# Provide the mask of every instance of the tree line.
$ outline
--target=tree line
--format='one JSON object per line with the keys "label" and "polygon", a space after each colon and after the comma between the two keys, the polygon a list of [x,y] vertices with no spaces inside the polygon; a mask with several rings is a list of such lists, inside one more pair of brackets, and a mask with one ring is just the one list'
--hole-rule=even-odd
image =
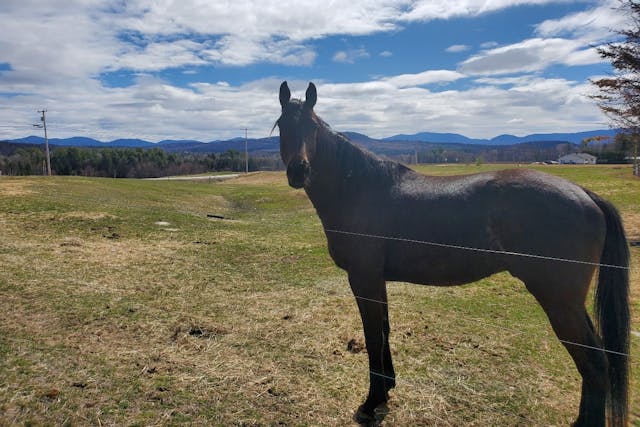
{"label": "tree line", "polygon": [[[232,171],[237,172],[246,170],[244,155],[232,149],[222,153],[168,153],[159,148],[146,149],[136,148],[98,148],[56,147],[51,150],[51,165],[53,173],[57,175],[70,175],[100,177],[131,178],[144,178],[203,173],[215,171]],[[18,147],[0,150],[0,171],[5,175],[43,175],[45,156],[42,148],[37,146]],[[278,169],[280,161],[276,155],[249,156],[248,167],[249,171],[269,169]]]}
{"label": "tree line", "polygon": [[542,162],[552,160],[556,160],[561,156],[574,151],[576,147],[572,144],[567,142],[554,142],[547,144],[523,143],[515,145],[501,146],[488,146],[478,145],[474,146],[468,145],[463,148],[448,148],[444,146],[438,146],[423,150],[418,150],[414,155],[418,163],[512,163],[523,163]]}
{"label": "tree line", "polygon": [[[244,154],[232,149],[221,153],[169,153],[159,148],[146,149],[138,148],[100,148],[54,147],[51,153],[51,165],[54,174],[98,177],[141,178],[195,174],[218,171],[240,172],[245,170]],[[551,142],[547,144],[527,143],[503,147],[489,146],[429,144],[412,154],[396,154],[391,157],[405,163],[492,163],[496,162],[519,163],[544,162],[578,150],[592,154],[598,158],[598,163],[626,163],[632,151],[632,140],[628,134],[620,134],[612,141],[585,141],[581,147],[569,143]],[[0,143],[0,171],[5,175],[44,175],[45,156],[42,146]],[[263,153],[249,157],[249,171],[264,170],[281,170],[283,166],[278,153]]]}
{"label": "tree line", "polygon": [[591,154],[597,158],[597,162],[603,164],[621,164],[628,163],[632,152],[629,134],[620,133],[612,141],[604,137],[590,141],[585,141],[580,145],[562,141],[528,142],[513,145],[499,146],[440,144],[424,143],[424,147],[411,154],[404,154],[393,156],[404,163],[506,163],[527,163],[555,161],[564,155],[579,152]]}

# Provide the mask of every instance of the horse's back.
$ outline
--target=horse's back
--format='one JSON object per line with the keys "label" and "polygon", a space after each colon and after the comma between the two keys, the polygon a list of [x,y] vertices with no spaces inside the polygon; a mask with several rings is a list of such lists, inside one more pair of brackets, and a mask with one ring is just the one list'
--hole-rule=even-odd
{"label": "horse's back", "polygon": [[414,209],[430,218],[439,213],[443,221],[475,226],[480,225],[475,221],[485,221],[491,219],[511,222],[517,220],[523,230],[528,226],[536,227],[536,232],[568,230],[586,227],[591,231],[603,231],[604,220],[601,211],[595,202],[583,188],[567,180],[551,175],[527,169],[510,169],[501,171],[446,177],[433,177],[413,173],[399,179],[395,187],[390,193],[390,204],[395,207],[395,213],[402,217],[404,212]]}
{"label": "horse's back", "polygon": [[[530,170],[516,169],[502,171],[451,177],[429,177],[410,172],[399,179],[384,206],[388,215],[385,222],[376,233],[425,242],[421,244],[402,241],[387,241],[385,259],[388,279],[437,284],[458,284],[480,279],[496,272],[507,270],[524,280],[531,279],[532,274],[542,279],[541,269],[555,275],[566,273],[566,277],[592,274],[592,269],[578,263],[553,264],[551,269],[547,258],[570,259],[597,262],[601,253],[606,228],[602,213],[595,203],[581,187],[561,178]],[[509,255],[505,253],[515,253],[523,255]]]}

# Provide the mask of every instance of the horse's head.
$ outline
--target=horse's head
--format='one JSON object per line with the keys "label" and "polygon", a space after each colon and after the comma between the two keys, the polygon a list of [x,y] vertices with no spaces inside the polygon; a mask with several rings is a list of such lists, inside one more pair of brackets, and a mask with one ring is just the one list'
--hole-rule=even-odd
{"label": "horse's head", "polygon": [[277,122],[280,133],[280,151],[282,159],[286,166],[289,185],[294,188],[303,188],[308,182],[312,160],[315,153],[317,133],[319,127],[318,120],[313,111],[317,98],[316,86],[310,82],[306,94],[305,102],[295,99],[291,100],[291,94],[286,81],[281,84],[279,97],[283,112]]}

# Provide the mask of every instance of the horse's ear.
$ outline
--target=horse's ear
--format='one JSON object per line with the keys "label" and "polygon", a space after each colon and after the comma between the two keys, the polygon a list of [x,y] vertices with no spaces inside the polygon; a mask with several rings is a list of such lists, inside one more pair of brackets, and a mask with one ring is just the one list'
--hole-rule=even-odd
{"label": "horse's ear", "polygon": [[306,97],[304,105],[307,109],[312,110],[315,105],[317,101],[317,93],[316,86],[311,82],[310,82],[306,92]]}
{"label": "horse's ear", "polygon": [[279,98],[281,106],[283,107],[289,102],[291,95],[290,89],[289,89],[286,81],[283,81],[280,87]]}

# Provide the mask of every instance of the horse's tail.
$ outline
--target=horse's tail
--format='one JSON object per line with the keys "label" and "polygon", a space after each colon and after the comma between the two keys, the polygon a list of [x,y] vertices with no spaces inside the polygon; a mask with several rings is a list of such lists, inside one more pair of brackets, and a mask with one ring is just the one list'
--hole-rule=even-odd
{"label": "horse's tail", "polygon": [[608,359],[608,372],[610,387],[610,393],[608,399],[608,406],[612,426],[625,426],[627,419],[629,338],[630,328],[629,295],[629,250],[621,218],[615,206],[591,192],[587,192],[604,214],[606,221],[606,235],[599,268],[597,288],[595,294],[595,312],[603,345]]}

